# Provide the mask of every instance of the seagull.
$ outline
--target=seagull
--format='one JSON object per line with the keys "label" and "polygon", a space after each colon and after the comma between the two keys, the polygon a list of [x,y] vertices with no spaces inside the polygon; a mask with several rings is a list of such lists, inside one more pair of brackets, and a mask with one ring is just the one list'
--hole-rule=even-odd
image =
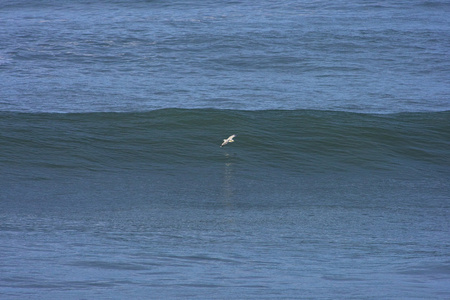
{"label": "seagull", "polygon": [[229,143],[230,143],[234,142],[233,138],[237,135],[232,134],[234,135],[232,135],[226,139],[223,140],[223,142],[220,147],[222,147]]}

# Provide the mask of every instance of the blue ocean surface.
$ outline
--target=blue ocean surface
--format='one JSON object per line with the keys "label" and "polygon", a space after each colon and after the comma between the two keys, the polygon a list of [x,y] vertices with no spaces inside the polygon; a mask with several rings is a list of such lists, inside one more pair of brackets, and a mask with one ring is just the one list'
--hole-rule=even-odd
{"label": "blue ocean surface", "polygon": [[[0,10],[0,299],[437,299],[450,299],[450,4],[446,1],[267,1],[160,1],[51,1],[2,0]],[[235,142],[220,148],[222,140],[235,133]]]}

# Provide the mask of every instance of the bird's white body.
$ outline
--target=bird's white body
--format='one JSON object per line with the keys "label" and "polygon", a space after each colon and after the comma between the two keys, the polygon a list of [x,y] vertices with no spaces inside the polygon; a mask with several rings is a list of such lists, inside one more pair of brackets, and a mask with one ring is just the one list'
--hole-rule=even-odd
{"label": "bird's white body", "polygon": [[223,140],[223,142],[220,147],[222,147],[229,143],[230,143],[234,142],[233,138],[237,135],[232,135],[226,139]]}

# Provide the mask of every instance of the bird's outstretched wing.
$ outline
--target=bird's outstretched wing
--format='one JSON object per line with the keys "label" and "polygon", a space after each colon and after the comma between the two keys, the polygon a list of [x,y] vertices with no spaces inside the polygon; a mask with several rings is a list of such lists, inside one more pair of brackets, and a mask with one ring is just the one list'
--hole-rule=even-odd
{"label": "bird's outstretched wing", "polygon": [[237,135],[232,134],[234,135],[229,136],[228,138],[223,140],[223,142],[220,147],[222,147],[227,144],[230,143],[234,142],[233,138]]}

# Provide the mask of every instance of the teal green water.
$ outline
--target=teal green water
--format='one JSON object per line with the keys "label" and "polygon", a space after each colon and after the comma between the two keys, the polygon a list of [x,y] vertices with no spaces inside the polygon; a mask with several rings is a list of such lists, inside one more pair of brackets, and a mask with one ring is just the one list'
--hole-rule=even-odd
{"label": "teal green water", "polygon": [[[155,167],[160,171],[189,167],[208,168],[220,168],[226,161],[233,161],[249,171],[271,169],[290,172],[294,174],[361,171],[412,175],[410,170],[416,170],[416,176],[422,176],[423,169],[444,174],[448,173],[450,129],[448,112],[391,114],[385,115],[300,110],[288,111],[255,111],[167,109],[142,113],[27,114],[7,113],[1,114],[2,136],[2,162],[13,170],[15,166],[48,170],[76,171],[119,172],[128,169],[151,172]],[[236,142],[219,149],[222,139],[237,133]]]}

